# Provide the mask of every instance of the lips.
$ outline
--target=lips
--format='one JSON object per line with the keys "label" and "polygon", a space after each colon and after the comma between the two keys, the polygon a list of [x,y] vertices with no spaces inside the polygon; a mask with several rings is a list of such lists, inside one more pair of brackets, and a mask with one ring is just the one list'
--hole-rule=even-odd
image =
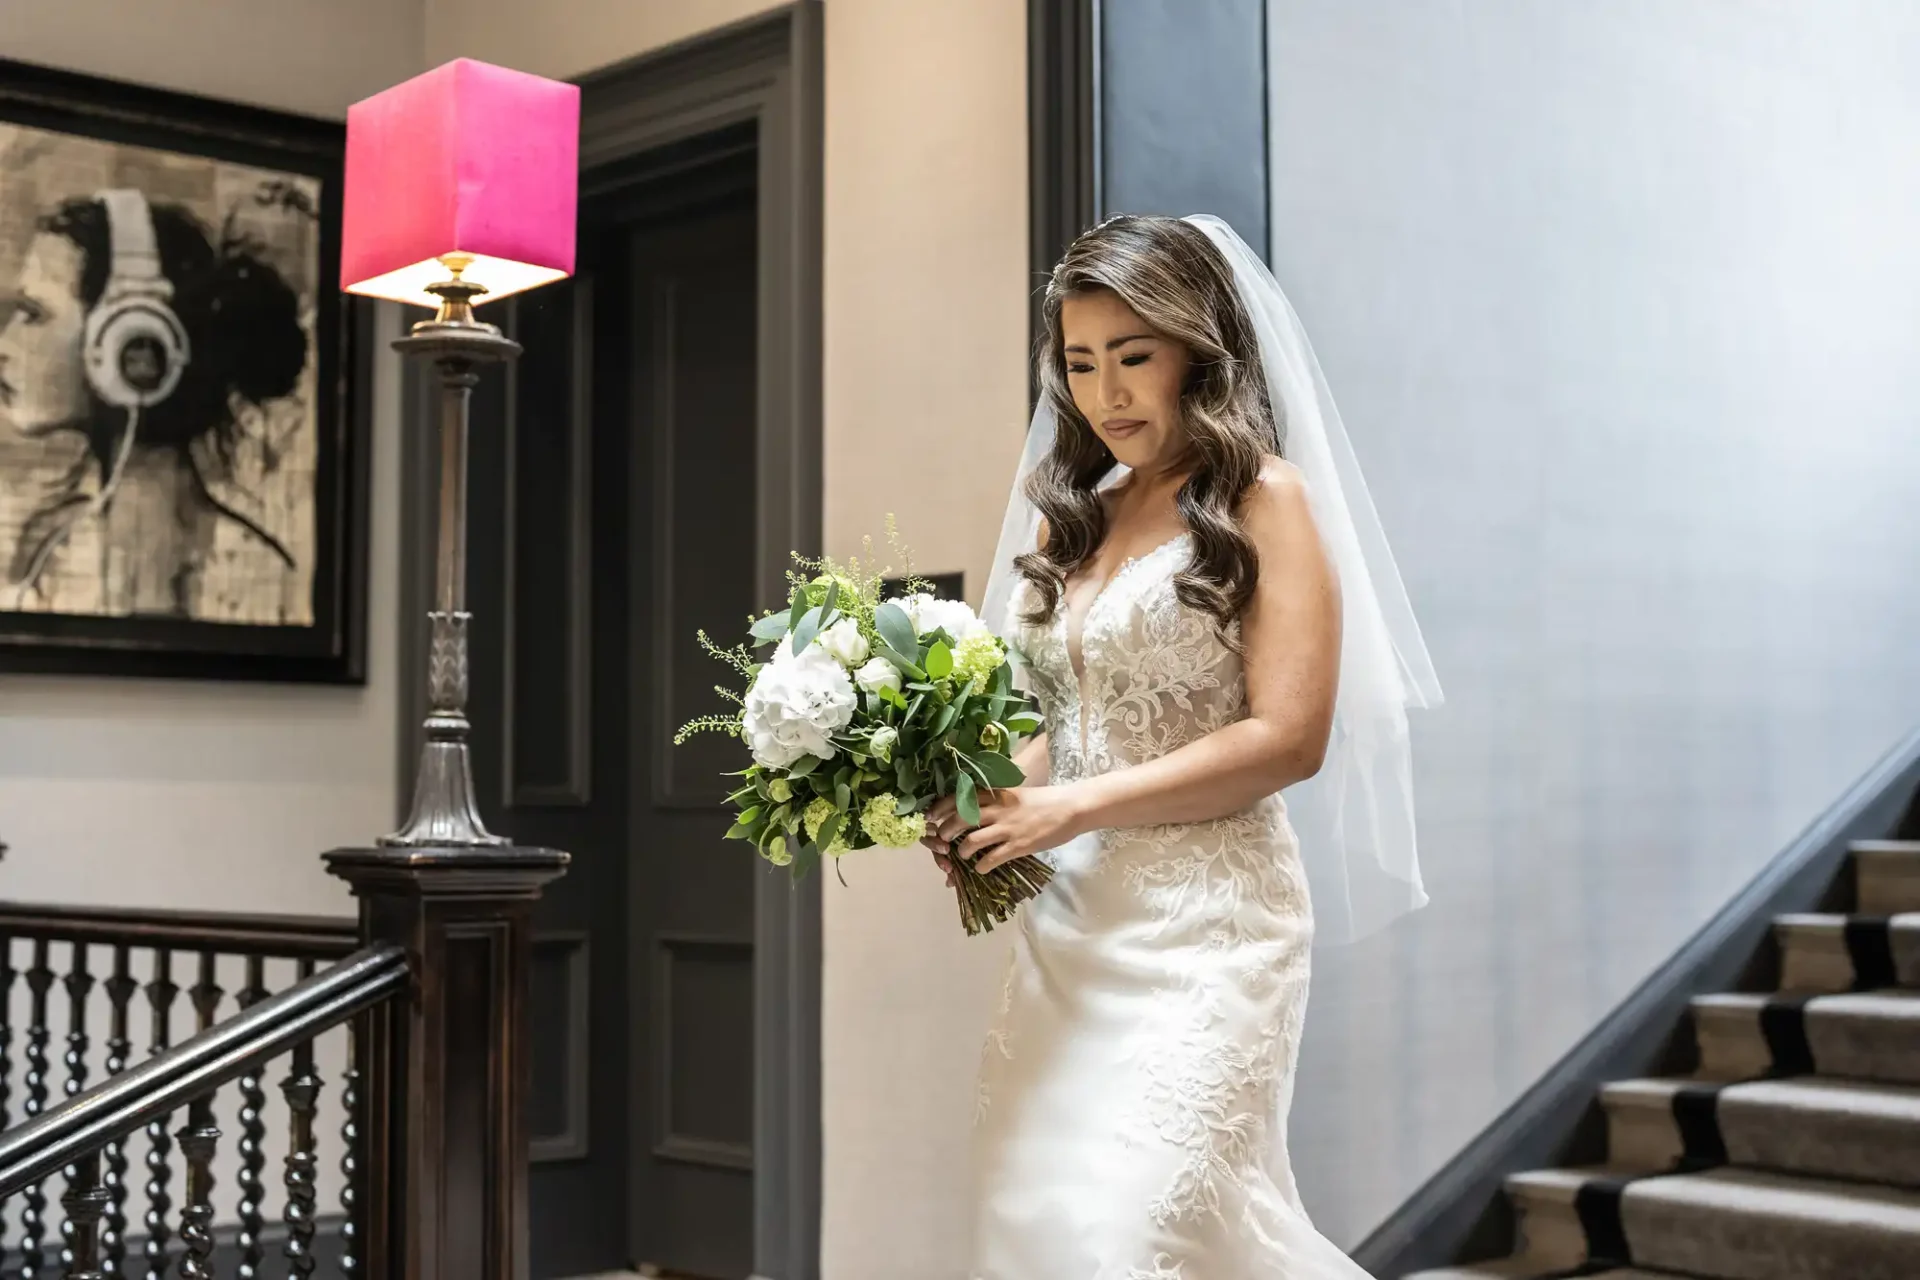
{"label": "lips", "polygon": [[1102,430],[1105,435],[1116,437],[1126,437],[1136,432],[1146,425],[1145,420],[1136,419],[1114,418],[1103,421]]}

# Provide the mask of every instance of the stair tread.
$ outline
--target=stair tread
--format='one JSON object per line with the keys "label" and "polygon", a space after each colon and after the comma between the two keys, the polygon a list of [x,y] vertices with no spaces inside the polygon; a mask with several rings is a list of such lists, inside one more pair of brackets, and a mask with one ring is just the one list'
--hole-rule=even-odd
{"label": "stair tread", "polygon": [[1920,929],[1920,912],[1900,912],[1889,915],[1872,913],[1802,912],[1780,913],[1773,918],[1774,926],[1790,930],[1801,930],[1843,933],[1848,922],[1854,920],[1888,921],[1891,927],[1898,929]]}
{"label": "stair tread", "polygon": [[1835,1220],[1913,1235],[1920,1243],[1920,1192],[1866,1184],[1842,1183],[1748,1169],[1722,1168],[1702,1172],[1640,1179],[1625,1188],[1624,1201],[1649,1200],[1791,1220]]}
{"label": "stair tread", "polygon": [[[1885,989],[1875,991],[1819,994],[1811,997],[1806,1006],[1809,1012],[1816,1010],[1846,1016],[1885,1018],[1901,1020],[1920,1019],[1920,991]],[[1696,1010],[1717,1011],[1759,1011],[1774,996],[1762,993],[1715,993],[1692,997],[1691,1004]]]}
{"label": "stair tread", "polygon": [[1920,1124],[1920,1086],[1846,1080],[1818,1077],[1794,1077],[1782,1079],[1745,1082],[1729,1085],[1722,1092],[1722,1098],[1736,1098],[1745,1104],[1847,1114],[1868,1118]]}

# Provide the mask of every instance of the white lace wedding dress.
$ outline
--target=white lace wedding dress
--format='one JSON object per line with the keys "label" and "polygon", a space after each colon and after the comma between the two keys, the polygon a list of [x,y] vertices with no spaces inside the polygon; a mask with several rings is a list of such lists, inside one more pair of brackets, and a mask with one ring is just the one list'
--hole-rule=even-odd
{"label": "white lace wedding dress", "polygon": [[[1242,812],[1210,822],[1095,832],[1054,852],[1055,882],[1021,911],[1000,1014],[983,1052],[977,1112],[974,1280],[1365,1280],[1365,1273],[1311,1226],[1297,1195],[1286,1152],[1286,1125],[1308,989],[1312,917],[1297,848],[1281,799],[1275,795]],[[1214,635],[1212,620],[1178,601],[1171,580],[1189,552],[1184,536],[1124,565],[1090,604],[1081,630],[1082,676],[1073,667],[1064,604],[1050,626],[1017,629],[1033,689],[1049,724],[1051,779],[1057,783],[1119,769],[1165,754],[1247,714],[1240,659]]]}

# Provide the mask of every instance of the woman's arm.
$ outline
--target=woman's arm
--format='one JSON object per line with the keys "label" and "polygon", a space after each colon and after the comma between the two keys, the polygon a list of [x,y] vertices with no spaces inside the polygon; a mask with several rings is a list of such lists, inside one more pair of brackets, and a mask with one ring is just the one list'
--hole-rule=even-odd
{"label": "woman's arm", "polygon": [[1062,786],[1021,787],[984,798],[981,827],[961,841],[960,856],[978,857],[981,870],[1060,844],[1078,834],[1097,829],[1203,821],[1226,816],[1316,773],[1324,756],[1332,724],[1340,650],[1340,606],[1337,579],[1318,537],[1299,472],[1292,465],[1272,460],[1241,514],[1259,556],[1260,570],[1253,598],[1240,621],[1249,716],[1155,760]]}

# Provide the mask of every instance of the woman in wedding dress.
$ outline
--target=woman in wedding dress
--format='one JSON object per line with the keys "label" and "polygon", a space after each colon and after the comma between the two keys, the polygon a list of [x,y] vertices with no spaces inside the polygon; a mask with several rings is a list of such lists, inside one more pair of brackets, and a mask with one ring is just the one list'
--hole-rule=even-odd
{"label": "woman in wedding dress", "polygon": [[1067,252],[1047,286],[1041,399],[983,614],[1019,651],[1048,728],[1021,749],[1027,784],[985,798],[979,829],[967,830],[949,803],[934,810],[929,841],[951,877],[948,853],[987,868],[1021,856],[1045,857],[1057,872],[1047,891],[1021,909],[1004,996],[982,1058],[972,1280],[1358,1280],[1365,1274],[1311,1226],[1292,1180],[1285,1137],[1316,927],[1345,941],[1425,902],[1414,856],[1405,708],[1438,702],[1439,690],[1330,396],[1291,309],[1261,262],[1219,220],[1122,217],[1087,232]]}

